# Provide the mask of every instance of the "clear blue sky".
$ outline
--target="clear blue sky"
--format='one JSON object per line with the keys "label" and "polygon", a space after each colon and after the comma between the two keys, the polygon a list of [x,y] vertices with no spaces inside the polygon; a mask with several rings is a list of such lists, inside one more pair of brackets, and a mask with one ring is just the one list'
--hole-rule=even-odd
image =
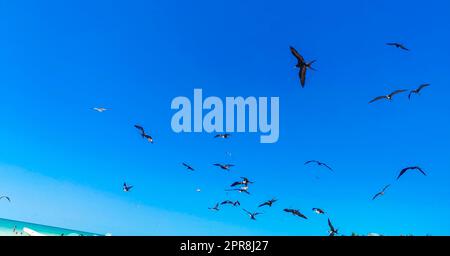
{"label": "clear blue sky", "polygon": [[[450,3],[442,1],[224,1],[0,1],[0,194],[10,194],[13,204],[0,201],[0,217],[23,220],[102,233],[124,234],[279,235],[327,235],[326,218],[312,214],[311,207],[321,207],[328,211],[336,226],[346,234],[376,232],[390,235],[409,234],[450,235],[450,157],[449,45]],[[191,96],[194,88],[202,88],[205,96],[280,96],[280,141],[275,144],[260,144],[257,134],[238,134],[228,141],[213,140],[209,134],[174,134],[170,128],[171,100],[178,96]],[[239,199],[247,210],[255,210],[258,203],[276,196],[281,200],[254,223],[239,209],[228,208],[213,214],[207,208],[224,199]],[[289,51],[289,45],[295,46],[307,59],[317,59],[316,72],[310,72],[305,90],[300,88],[293,58]],[[424,82],[433,84],[410,102],[404,94],[390,103],[366,104],[371,99],[395,89],[413,88]],[[223,190],[240,176],[246,176],[256,181],[251,196],[227,194]],[[398,182],[394,181],[400,169],[410,165],[421,165],[429,174],[428,178],[410,172]],[[136,122],[149,129],[156,142],[153,146],[144,142],[133,127]],[[335,169],[335,173],[302,164],[311,158],[327,162]],[[311,218],[308,222],[282,213],[283,207],[298,208]],[[212,167],[211,163],[227,161],[237,164],[234,171],[226,173]],[[394,184],[385,196],[374,203],[369,199],[388,182]],[[385,46],[390,41],[403,42],[412,52],[406,52]],[[137,187],[132,193],[124,194],[120,188],[124,179]],[[199,170],[190,174],[180,166],[180,162],[189,162]],[[112,111],[100,114],[90,109],[99,106],[109,107]],[[227,151],[233,152],[231,159],[225,155]],[[199,186],[203,193],[194,192]]]}

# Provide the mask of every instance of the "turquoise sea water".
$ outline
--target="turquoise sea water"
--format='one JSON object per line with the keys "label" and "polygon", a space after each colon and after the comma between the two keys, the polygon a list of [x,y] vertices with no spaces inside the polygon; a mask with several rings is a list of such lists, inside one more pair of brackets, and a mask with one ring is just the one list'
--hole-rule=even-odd
{"label": "turquoise sea water", "polygon": [[98,234],[67,229],[36,224],[18,221],[3,219],[0,218],[0,236],[30,236],[30,234],[24,231],[32,232],[32,233],[36,232],[41,235],[50,236],[98,236]]}

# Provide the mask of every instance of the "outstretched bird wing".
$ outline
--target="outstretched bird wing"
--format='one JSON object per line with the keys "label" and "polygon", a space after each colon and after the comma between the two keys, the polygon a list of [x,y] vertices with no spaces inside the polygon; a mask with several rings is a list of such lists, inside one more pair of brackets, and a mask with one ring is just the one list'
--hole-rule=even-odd
{"label": "outstretched bird wing", "polygon": [[328,225],[330,229],[330,231],[334,232],[335,230],[334,226],[332,224],[330,219],[328,219]]}
{"label": "outstretched bird wing", "polygon": [[416,167],[413,169],[416,169],[420,171],[424,176],[428,176],[427,175],[420,167]]}
{"label": "outstretched bird wing", "polygon": [[300,55],[294,47],[290,46],[290,50],[293,55],[297,58],[299,64],[304,64],[305,62],[304,58]]}
{"label": "outstretched bird wing", "polygon": [[299,71],[299,75],[302,88],[304,88],[306,79],[306,72],[307,68],[305,66],[301,66]]}
{"label": "outstretched bird wing", "polygon": [[300,217],[306,219],[308,219],[306,216],[299,211],[296,211],[296,214]]}
{"label": "outstretched bird wing", "polygon": [[143,133],[144,133],[144,128],[143,127],[139,125],[135,125],[134,127],[139,130]]}
{"label": "outstretched bird wing", "polygon": [[250,215],[251,215],[253,214],[245,209],[243,209],[243,211]]}
{"label": "outstretched bird wing", "polygon": [[400,173],[397,178],[397,180],[402,176],[408,171],[413,169],[418,170],[425,176],[427,176],[427,174],[419,167],[408,167],[403,169],[402,169]]}
{"label": "outstretched bird wing", "polygon": [[408,51],[410,50],[403,45],[402,44],[398,44],[398,46],[401,50],[402,49],[406,51]]}
{"label": "outstretched bird wing", "polygon": [[401,90],[397,90],[391,93],[389,96],[392,97],[397,94],[398,94],[408,91],[403,89]]}
{"label": "outstretched bird wing", "polygon": [[379,197],[382,193],[380,192],[376,194],[372,199],[373,200],[374,200]]}
{"label": "outstretched bird wing", "polygon": [[270,202],[265,202],[263,203],[258,206],[259,208],[267,205],[268,207],[269,203]]}
{"label": "outstretched bird wing", "polygon": [[239,192],[242,192],[247,194],[250,195],[250,192],[249,191],[244,189],[240,189]]}
{"label": "outstretched bird wing", "polygon": [[0,200],[4,198],[5,199],[9,202],[11,202],[10,198],[7,196],[2,196],[1,195]]}
{"label": "outstretched bird wing", "polygon": [[189,165],[185,163],[182,163],[183,166],[190,170],[194,170],[194,168],[193,168]]}
{"label": "outstretched bird wing", "polygon": [[282,211],[289,213],[294,213],[294,210],[292,209],[285,209]]}
{"label": "outstretched bird wing", "polygon": [[242,182],[233,182],[235,183],[231,184],[231,187],[234,187],[242,184]]}
{"label": "outstretched bird wing", "polygon": [[333,169],[328,165],[324,163],[321,164],[330,170],[333,171]]}
{"label": "outstretched bird wing", "polygon": [[382,190],[382,191],[374,195],[375,196],[371,199],[374,200],[380,196],[384,194],[383,193],[390,187],[390,183],[389,185],[386,185]]}
{"label": "outstretched bird wing", "polygon": [[387,97],[385,96],[380,96],[378,97],[377,97],[370,101],[369,104],[370,104],[374,102],[378,101],[382,99],[387,99]]}
{"label": "outstretched bird wing", "polygon": [[420,85],[418,89],[417,88],[417,92],[419,92],[423,89],[431,85],[427,83],[428,84],[424,84]]}
{"label": "outstretched bird wing", "polygon": [[401,170],[397,178],[397,180],[402,176],[403,176],[405,172],[409,170],[411,168],[407,167],[409,168],[405,168]]}
{"label": "outstretched bird wing", "polygon": [[410,50],[403,45],[399,43],[386,43],[386,45],[392,46],[408,51]]}

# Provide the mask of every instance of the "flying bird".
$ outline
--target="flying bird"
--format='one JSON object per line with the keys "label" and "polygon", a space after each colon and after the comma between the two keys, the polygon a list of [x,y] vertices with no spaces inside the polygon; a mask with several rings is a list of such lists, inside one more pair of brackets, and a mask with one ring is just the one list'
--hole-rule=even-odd
{"label": "flying bird", "polygon": [[249,216],[251,220],[256,220],[256,216],[259,215],[263,214],[261,213],[256,212],[252,213],[244,209],[243,209]]}
{"label": "flying bird", "polygon": [[183,166],[187,168],[187,170],[194,171],[195,171],[195,169],[189,165],[185,163],[182,163]]}
{"label": "flying bird", "polygon": [[265,202],[258,206],[259,208],[262,207],[267,206],[272,207],[273,204],[279,200],[275,199],[272,199],[270,200],[269,200]]}
{"label": "flying bird", "polygon": [[322,162],[314,160],[310,160],[310,161],[305,162],[305,165],[307,165],[311,163],[315,163],[319,166],[322,166],[332,171],[334,170],[328,165]]}
{"label": "flying bird", "polygon": [[0,196],[0,200],[4,199],[8,201],[9,202],[11,202],[10,197],[6,196]]}
{"label": "flying bird", "polygon": [[406,90],[397,90],[387,95],[381,96],[379,96],[370,101],[369,104],[370,104],[377,101],[384,99],[391,101],[396,94],[398,94],[408,91]]}
{"label": "flying bird", "polygon": [[420,95],[421,90],[431,85],[427,83],[425,84],[420,85],[417,89],[413,90],[411,90],[408,96],[409,99],[411,99],[412,94],[416,94]]}
{"label": "flying bird", "polygon": [[99,108],[93,108],[93,110],[98,111],[96,112],[102,113],[109,110],[109,109],[101,107]]}
{"label": "flying bird", "polygon": [[216,138],[227,139],[231,137],[231,134],[218,134],[213,137]]}
{"label": "flying bird", "polygon": [[302,217],[300,218],[308,219],[307,217],[298,210],[296,209],[284,209],[284,212],[290,213],[295,216]]}
{"label": "flying bird", "polygon": [[238,201],[232,202],[234,201],[227,200],[225,201],[224,201],[220,204],[222,205],[226,205],[228,204],[234,206],[234,207],[239,206],[240,206],[240,202]]}
{"label": "flying bird", "polygon": [[408,51],[410,50],[403,45],[404,44],[394,42],[392,43],[386,43],[386,45],[391,46],[407,51]]}
{"label": "flying bird", "polygon": [[214,211],[219,211],[220,210],[219,207],[219,203],[216,203],[216,204],[214,207],[210,208],[207,209]]}
{"label": "flying bird", "polygon": [[325,211],[319,208],[314,208],[311,210],[317,214],[321,215],[325,214]]}
{"label": "flying bird", "polygon": [[213,165],[216,166],[224,170],[229,171],[230,171],[233,166],[234,168],[234,165],[232,164],[221,164],[217,163]]}
{"label": "flying bird", "polygon": [[196,190],[197,193],[200,193],[201,191],[200,187],[199,189],[198,187]]}
{"label": "flying bird", "polygon": [[244,187],[243,187],[235,189],[228,189],[225,191],[236,191],[240,193],[244,193],[250,195],[250,192],[248,190],[248,186]]}
{"label": "flying bird", "polygon": [[146,139],[147,140],[151,143],[153,144],[154,142],[152,137],[146,133],[143,127],[139,125],[137,125],[133,126],[140,131],[142,138]]}
{"label": "flying bird", "polygon": [[412,170],[417,170],[423,174],[424,176],[428,176],[427,175],[421,168],[416,166],[417,167],[409,167],[402,169],[397,178],[397,180],[401,178],[400,177],[404,175],[407,171]]}
{"label": "flying bird", "polygon": [[238,185],[249,186],[247,185],[252,184],[255,183],[249,180],[249,179],[245,177],[241,177],[242,180],[240,181],[235,182],[231,184],[231,187],[240,186]]}
{"label": "flying bird", "polygon": [[329,236],[336,236],[334,235],[338,234],[338,229],[335,229],[333,225],[332,224],[330,219],[328,219],[328,225],[330,229],[329,232]]}
{"label": "flying bird", "polygon": [[373,196],[372,200],[374,200],[380,196],[384,196],[385,192],[390,186],[391,185],[387,185],[382,189],[383,190],[379,192]]}
{"label": "flying bird", "polygon": [[126,192],[130,192],[131,190],[134,186],[131,186],[129,185],[125,182],[123,185],[123,191]]}
{"label": "flying bird", "polygon": [[304,88],[306,79],[306,75],[307,69],[315,70],[316,69],[312,68],[312,64],[315,63],[316,60],[315,60],[308,62],[305,61],[302,55],[300,55],[294,47],[290,46],[290,50],[297,60],[297,63],[295,67],[299,68],[299,75],[302,88]]}

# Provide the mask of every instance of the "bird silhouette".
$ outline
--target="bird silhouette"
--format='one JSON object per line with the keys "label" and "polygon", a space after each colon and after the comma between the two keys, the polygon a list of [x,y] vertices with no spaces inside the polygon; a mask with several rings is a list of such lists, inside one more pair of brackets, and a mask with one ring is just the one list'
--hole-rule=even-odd
{"label": "bird silhouette", "polygon": [[134,127],[140,131],[141,135],[141,137],[145,139],[151,143],[153,144],[154,142],[152,137],[146,133],[143,127],[139,125],[135,125]]}
{"label": "bird silhouette", "polygon": [[98,111],[96,112],[102,113],[109,110],[109,109],[101,107],[99,108],[93,108],[93,110]]}
{"label": "bird silhouette", "polygon": [[398,94],[408,91],[406,90],[397,90],[387,95],[381,96],[379,96],[370,101],[369,104],[370,104],[377,101],[384,99],[391,101],[396,94]]}
{"label": "bird silhouette", "polygon": [[235,182],[231,184],[231,187],[240,186],[238,185],[249,186],[247,185],[252,184],[255,183],[249,180],[249,179],[245,177],[241,177],[242,180],[240,181]]}
{"label": "bird silhouette", "polygon": [[412,94],[416,94],[420,95],[421,90],[431,85],[427,83],[425,84],[420,85],[417,89],[411,90],[408,96],[409,99],[411,99]]}
{"label": "bird silhouette", "polygon": [[302,55],[300,55],[296,49],[294,47],[290,46],[290,50],[297,60],[297,62],[296,67],[299,68],[299,75],[302,88],[304,88],[306,80],[306,75],[307,69],[314,70],[316,69],[312,68],[312,64],[315,63],[316,60],[315,60],[308,62],[305,61]]}
{"label": "bird silhouette", "polygon": [[253,212],[253,213],[248,211],[244,209],[243,208],[244,212],[245,212],[247,213],[251,220],[256,220],[256,216],[260,215],[263,213]]}
{"label": "bird silhouette", "polygon": [[329,231],[329,236],[334,236],[338,234],[338,229],[335,229],[330,219],[328,219],[328,225],[330,230]]}
{"label": "bird silhouette", "polygon": [[413,170],[417,170],[423,174],[424,176],[428,176],[427,175],[420,167],[416,166],[414,167],[408,167],[401,170],[397,178],[397,181],[401,177],[408,171]]}
{"label": "bird silhouette", "polygon": [[231,137],[231,134],[218,134],[213,137],[216,138],[227,139]]}
{"label": "bird silhouette", "polygon": [[319,166],[322,166],[332,171],[334,170],[328,165],[322,162],[314,160],[310,160],[310,161],[305,162],[305,165],[312,164],[310,163],[315,163]]}
{"label": "bird silhouette", "polygon": [[273,204],[279,200],[275,199],[272,199],[270,200],[269,200],[263,203],[258,206],[259,208],[262,207],[267,206],[272,207]]}
{"label": "bird silhouette", "polygon": [[325,211],[319,208],[314,208],[311,210],[317,214],[321,215],[325,214]]}
{"label": "bird silhouette", "polygon": [[126,192],[130,192],[131,190],[131,188],[132,190],[134,186],[131,186],[129,185],[125,182],[123,185],[123,191]]}
{"label": "bird silhouette", "polygon": [[399,49],[406,50],[404,51],[408,51],[410,50],[403,45],[403,44],[395,42],[391,43],[386,43],[386,45],[395,47]]}
{"label": "bird silhouette", "polygon": [[236,166],[232,164],[225,164],[215,163],[217,164],[213,164],[213,165],[218,167],[222,169],[223,170],[230,171],[232,167]]}
{"label": "bird silhouette", "polygon": [[374,200],[378,198],[379,197],[384,195],[386,190],[390,187],[390,185],[386,185],[382,190],[382,191],[379,192],[373,196],[372,200]]}
{"label": "bird silhouette", "polygon": [[233,207],[240,206],[240,202],[238,201],[232,202],[234,201],[228,200],[226,200],[220,203],[222,204],[219,205],[228,205],[226,204],[230,205],[235,206]]}
{"label": "bird silhouette", "polygon": [[189,165],[185,163],[182,163],[183,166],[187,168],[186,169],[191,171],[195,171],[195,169]]}
{"label": "bird silhouette", "polygon": [[207,209],[214,211],[219,211],[220,210],[219,205],[219,203],[216,203],[216,204],[214,207],[210,208]]}
{"label": "bird silhouette", "polygon": [[298,210],[296,209],[284,209],[284,212],[290,213],[295,216],[302,217],[300,218],[308,219],[307,217]]}

